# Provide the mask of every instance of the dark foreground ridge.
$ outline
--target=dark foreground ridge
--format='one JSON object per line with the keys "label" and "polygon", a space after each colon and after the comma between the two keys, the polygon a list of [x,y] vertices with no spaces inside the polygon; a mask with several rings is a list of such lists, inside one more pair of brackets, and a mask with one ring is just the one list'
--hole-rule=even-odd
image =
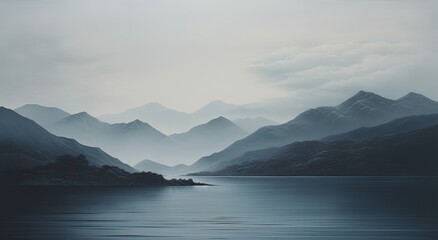
{"label": "dark foreground ridge", "polygon": [[197,183],[190,179],[175,179],[167,180],[160,174],[149,172],[144,172],[130,173],[117,167],[105,165],[101,167],[91,166],[83,154],[73,158],[71,155],[65,155],[58,158],[56,162],[45,165],[38,166],[32,169],[18,169],[2,174],[1,183],[8,185],[36,185],[81,186],[180,186],[205,185],[207,184]]}
{"label": "dark foreground ridge", "polygon": [[[215,172],[205,172],[195,173],[190,175],[212,176],[438,176],[438,125],[426,128],[394,134],[389,134],[378,127],[364,131],[364,134],[360,134],[355,131],[342,135],[344,139],[334,138],[334,142],[313,141],[298,142],[278,148],[272,148],[253,152],[243,157],[248,161],[233,165]],[[377,130],[381,131],[381,135],[370,135],[371,139],[364,136]],[[349,138],[358,139],[366,138],[361,141],[353,141]],[[252,154],[257,157],[251,159]]]}

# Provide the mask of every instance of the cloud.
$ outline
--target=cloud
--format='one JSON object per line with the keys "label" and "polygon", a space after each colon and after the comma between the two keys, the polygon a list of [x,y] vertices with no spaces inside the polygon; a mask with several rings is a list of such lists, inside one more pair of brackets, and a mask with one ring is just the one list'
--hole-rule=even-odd
{"label": "cloud", "polygon": [[438,82],[436,78],[438,74],[437,57],[425,45],[411,44],[404,42],[353,42],[300,46],[296,46],[279,50],[265,57],[251,62],[250,69],[255,72],[267,83],[289,91],[289,97],[273,99],[268,104],[285,114],[284,121],[291,118],[296,114],[309,108],[324,105],[336,105],[360,90],[371,91],[386,97],[395,99],[402,96],[411,91],[418,92],[436,100],[438,97],[434,89],[438,89]]}
{"label": "cloud", "polygon": [[339,82],[349,83],[370,80],[378,78],[390,72],[400,68],[410,63],[413,59],[412,48],[409,44],[403,43],[371,42],[362,43],[360,42],[347,42],[349,43],[325,44],[313,46],[302,46],[282,49],[260,60],[255,61],[251,64],[250,68],[261,76],[265,81],[280,85],[281,87],[293,90],[318,88],[328,84],[335,84]]}
{"label": "cloud", "polygon": [[4,37],[0,41],[0,75],[0,95],[7,99],[9,104],[13,105],[22,104],[24,96],[34,102],[46,102],[55,105],[60,102],[67,101],[74,102],[79,100],[79,95],[84,93],[86,87],[82,86],[76,81],[85,76],[78,69],[83,69],[95,60],[88,58],[79,55],[70,50],[59,41],[56,37],[46,36],[41,36],[33,34],[21,34],[12,36]]}

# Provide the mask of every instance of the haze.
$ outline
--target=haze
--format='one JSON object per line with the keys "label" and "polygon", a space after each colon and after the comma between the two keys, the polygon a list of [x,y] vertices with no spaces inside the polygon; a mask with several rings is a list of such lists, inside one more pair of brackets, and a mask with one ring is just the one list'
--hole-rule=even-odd
{"label": "haze", "polygon": [[412,91],[424,94],[434,99],[438,99],[437,60],[434,54],[437,50],[437,2],[404,0],[382,1],[344,1],[340,0],[288,1],[251,0],[245,1],[204,1],[198,0],[176,1],[7,1],[0,1],[0,100],[3,105],[13,108],[29,103],[60,107],[70,112],[87,111],[94,115],[118,112],[150,102],[158,102],[178,110],[190,112],[215,99],[235,104],[262,103],[276,111],[285,111],[292,116],[307,108],[322,105],[332,105],[362,89],[395,98]]}

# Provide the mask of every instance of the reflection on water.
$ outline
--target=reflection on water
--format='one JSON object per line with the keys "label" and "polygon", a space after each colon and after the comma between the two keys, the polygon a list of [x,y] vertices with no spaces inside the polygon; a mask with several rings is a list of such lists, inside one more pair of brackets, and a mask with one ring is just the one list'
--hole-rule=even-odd
{"label": "reflection on water", "polygon": [[323,239],[347,240],[356,239],[364,240],[375,239],[438,239],[438,178],[419,178],[309,177],[207,177],[194,180],[216,184],[216,186],[129,188],[40,187],[36,188],[3,189],[1,195],[1,239],[189,239]]}

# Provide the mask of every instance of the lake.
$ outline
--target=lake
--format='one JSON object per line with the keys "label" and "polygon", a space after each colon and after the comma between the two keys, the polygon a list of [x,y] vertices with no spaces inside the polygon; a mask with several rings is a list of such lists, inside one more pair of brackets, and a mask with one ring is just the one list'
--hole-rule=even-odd
{"label": "lake", "polygon": [[1,239],[213,239],[267,239],[344,240],[394,239],[419,240],[423,239],[438,240],[438,178],[418,177],[202,177],[193,180],[214,184],[214,186],[157,187],[139,188],[121,187],[117,188],[101,187],[23,187],[12,189],[2,189],[1,204]]}

